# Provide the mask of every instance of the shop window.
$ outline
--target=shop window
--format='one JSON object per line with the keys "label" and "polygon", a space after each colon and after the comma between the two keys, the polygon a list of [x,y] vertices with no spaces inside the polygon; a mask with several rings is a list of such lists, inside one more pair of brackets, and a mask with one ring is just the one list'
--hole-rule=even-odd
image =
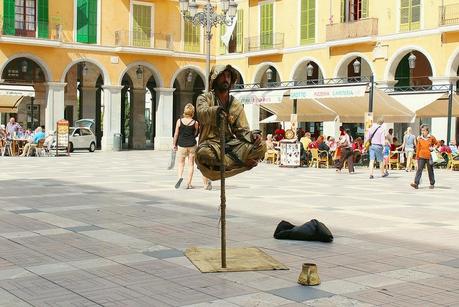
{"label": "shop window", "polygon": [[421,0],[401,0],[400,5],[400,31],[411,31],[420,29],[421,5]]}
{"label": "shop window", "polygon": [[315,4],[316,0],[301,0],[301,24],[300,28],[301,32],[301,44],[305,44],[314,43],[315,39]]}
{"label": "shop window", "polygon": [[4,7],[3,24],[3,33],[7,35],[12,35],[30,37],[48,38],[48,0],[4,0],[3,3]]}
{"label": "shop window", "polygon": [[260,19],[260,45],[262,49],[267,49],[273,47],[273,3],[266,3],[260,5],[260,10],[261,14]]}
{"label": "shop window", "polygon": [[200,52],[201,50],[200,27],[198,24],[197,26],[190,22],[186,21],[185,20],[184,35],[184,47],[185,51],[194,52]]}
{"label": "shop window", "polygon": [[369,17],[369,0],[341,0],[341,22],[357,21],[361,19]]}
{"label": "shop window", "polygon": [[98,0],[77,0],[77,42],[84,43],[93,44],[97,43],[97,13]]}

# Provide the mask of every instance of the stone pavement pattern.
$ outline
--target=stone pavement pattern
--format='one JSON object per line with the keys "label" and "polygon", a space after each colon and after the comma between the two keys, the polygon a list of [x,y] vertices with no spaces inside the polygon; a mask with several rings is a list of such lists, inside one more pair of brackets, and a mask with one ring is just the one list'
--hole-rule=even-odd
{"label": "stone pavement pattern", "polygon": [[[331,169],[289,169],[263,164],[252,171],[227,180],[229,246],[257,246],[288,266],[291,270],[236,273],[201,274],[182,254],[190,246],[219,247],[218,209],[219,201],[218,183],[214,183],[214,191],[203,191],[199,173],[195,178],[196,190],[173,189],[176,179],[175,171],[166,171],[168,153],[147,151],[108,153],[78,153],[69,158],[0,158],[0,306],[305,306],[459,306],[459,172],[440,170],[436,172],[438,185],[435,190],[427,190],[427,177],[419,191],[408,186],[414,174],[395,170],[388,178],[368,180],[367,169],[357,169],[356,175],[337,174]],[[272,235],[278,222],[284,219],[296,224],[301,224],[315,217],[325,223],[335,235],[335,242],[331,244],[274,240]],[[295,284],[303,262],[317,263],[322,283],[319,287],[303,287]]]}

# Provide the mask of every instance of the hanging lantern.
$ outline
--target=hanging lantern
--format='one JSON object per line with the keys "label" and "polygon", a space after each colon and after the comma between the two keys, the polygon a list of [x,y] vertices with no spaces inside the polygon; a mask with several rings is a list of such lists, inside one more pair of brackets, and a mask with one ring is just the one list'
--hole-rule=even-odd
{"label": "hanging lantern", "polygon": [[361,64],[359,60],[357,59],[356,59],[353,64],[354,73],[356,74],[360,74]]}
{"label": "hanging lantern", "polygon": [[310,62],[307,66],[307,75],[308,77],[312,77],[313,76],[314,68],[314,67]]}
{"label": "hanging lantern", "polygon": [[193,79],[193,74],[191,70],[189,70],[187,76],[186,81],[189,83],[191,83]]}
{"label": "hanging lantern", "polygon": [[139,80],[143,78],[143,70],[141,66],[142,65],[138,65],[138,67],[136,71],[136,76],[138,80],[139,78]]}
{"label": "hanging lantern", "polygon": [[416,57],[413,53],[412,51],[410,55],[408,58],[409,67],[410,69],[414,69],[416,64]]}
{"label": "hanging lantern", "polygon": [[87,75],[89,69],[88,68],[85,62],[83,62],[82,75],[85,76]]}
{"label": "hanging lantern", "polygon": [[273,70],[270,68],[268,68],[266,72],[267,81],[270,82],[273,78]]}

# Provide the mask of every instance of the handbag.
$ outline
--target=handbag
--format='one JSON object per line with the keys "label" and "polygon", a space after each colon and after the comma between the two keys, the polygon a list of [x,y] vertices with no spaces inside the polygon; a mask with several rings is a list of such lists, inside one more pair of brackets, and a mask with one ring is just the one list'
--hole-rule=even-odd
{"label": "handbag", "polygon": [[435,151],[431,151],[431,162],[432,162],[431,164],[441,163],[445,161],[444,160],[443,157],[440,156],[437,151],[433,150]]}
{"label": "handbag", "polygon": [[364,146],[364,150],[367,152],[372,144],[372,142],[371,141],[374,136],[376,132],[381,126],[378,126],[367,141],[365,142]]}

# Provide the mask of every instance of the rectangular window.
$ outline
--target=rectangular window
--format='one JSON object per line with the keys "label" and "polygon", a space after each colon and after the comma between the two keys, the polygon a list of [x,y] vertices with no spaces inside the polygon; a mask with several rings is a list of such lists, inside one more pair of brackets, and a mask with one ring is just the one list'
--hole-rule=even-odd
{"label": "rectangular window", "polygon": [[273,3],[266,3],[260,5],[260,45],[261,49],[269,49],[273,47]]}
{"label": "rectangular window", "polygon": [[243,51],[243,38],[244,40],[243,31],[243,21],[244,23],[243,16],[244,11],[241,9],[237,11],[237,15],[236,34],[236,41],[237,39],[236,46],[236,52],[242,53]]}
{"label": "rectangular window", "polygon": [[200,34],[200,26],[196,26],[191,23],[192,22],[185,21],[184,28],[184,47],[185,51],[194,52],[199,52],[201,51]]}
{"label": "rectangular window", "polygon": [[98,0],[77,0],[77,42],[94,44],[97,43],[97,12]]}
{"label": "rectangular window", "polygon": [[151,47],[152,45],[151,40],[153,36],[152,31],[152,6],[133,4],[133,23],[132,27],[133,31],[133,35],[132,39],[133,41],[133,45],[137,47]]}
{"label": "rectangular window", "polygon": [[36,25],[36,4],[35,0],[15,0],[15,34],[19,36],[35,37]]}
{"label": "rectangular window", "polygon": [[314,43],[315,39],[315,0],[301,0],[301,24],[300,28],[301,34],[301,44],[307,44]]}
{"label": "rectangular window", "polygon": [[226,26],[227,25],[223,24],[220,27],[220,54],[226,54],[227,50],[227,48],[224,43],[222,37],[226,32]]}
{"label": "rectangular window", "polygon": [[400,12],[400,31],[411,31],[420,29],[421,5],[421,0],[401,0],[400,5],[401,3]]}
{"label": "rectangular window", "polygon": [[341,0],[341,23],[352,21],[357,21],[361,19],[369,17],[369,0]]}

